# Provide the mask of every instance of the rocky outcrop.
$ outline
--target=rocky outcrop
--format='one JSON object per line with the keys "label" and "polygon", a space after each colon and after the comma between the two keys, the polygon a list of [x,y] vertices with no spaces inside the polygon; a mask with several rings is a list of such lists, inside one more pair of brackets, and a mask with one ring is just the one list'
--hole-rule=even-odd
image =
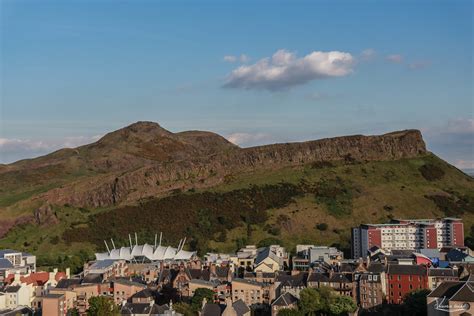
{"label": "rocky outcrop", "polygon": [[[377,136],[366,136],[360,135],[332,138],[305,142],[269,145],[242,149],[232,145],[215,134],[203,132],[166,133],[159,131],[167,138],[166,145],[170,148],[176,148],[169,141],[175,138],[179,140],[179,147],[191,145],[193,155],[187,154],[181,159],[169,160],[169,152],[166,160],[148,160],[139,167],[135,164],[133,170],[124,170],[94,178],[90,178],[66,185],[43,194],[39,198],[54,204],[67,204],[86,207],[102,207],[117,204],[132,203],[144,197],[162,195],[175,190],[185,190],[189,188],[205,188],[214,186],[224,181],[225,177],[229,175],[266,169],[274,170],[290,166],[294,166],[324,161],[382,161],[416,157],[427,153],[421,133],[417,130],[408,130]],[[160,143],[153,139],[147,139],[147,142]],[[175,158],[180,157],[179,152],[172,154]],[[146,128],[151,130],[148,122]],[[126,132],[127,138],[132,137]],[[118,139],[115,133],[113,139]],[[141,144],[135,146],[141,148]]]}

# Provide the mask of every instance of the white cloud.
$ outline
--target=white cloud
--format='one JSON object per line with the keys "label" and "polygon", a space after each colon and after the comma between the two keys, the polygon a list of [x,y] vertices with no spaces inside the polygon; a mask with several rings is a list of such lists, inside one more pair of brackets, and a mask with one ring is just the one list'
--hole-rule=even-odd
{"label": "white cloud", "polygon": [[249,133],[234,133],[229,135],[225,138],[231,142],[237,145],[242,146],[253,146],[262,144],[267,143],[271,140],[271,136],[267,134],[261,133],[257,133],[253,134]]}
{"label": "white cloud", "polygon": [[46,154],[62,148],[73,148],[96,141],[102,136],[97,135],[95,136],[87,137],[83,136],[73,137],[68,137],[42,140],[26,139],[0,138],[0,163],[7,163],[22,159],[31,158]]}
{"label": "white cloud", "polygon": [[355,58],[349,53],[337,51],[324,52],[320,51],[315,51],[301,58],[297,58],[295,53],[284,50],[279,50],[270,58],[264,58],[251,65],[243,65],[233,70],[228,77],[223,87],[232,88],[254,89],[263,90],[269,90],[273,91],[286,89],[293,86],[304,84],[312,80],[346,76],[353,72],[353,67],[355,63]]}
{"label": "white cloud", "polygon": [[370,48],[362,51],[359,58],[362,61],[369,61],[375,58],[377,54],[375,50],[371,48]]}
{"label": "white cloud", "polygon": [[224,56],[223,60],[226,62],[233,63],[237,62],[238,61],[241,63],[246,63],[250,61],[250,58],[245,54],[241,54],[240,56],[228,55]]}
{"label": "white cloud", "polygon": [[387,56],[386,55],[386,60],[392,63],[396,63],[399,64],[403,62],[403,56],[399,54],[392,54]]}
{"label": "white cloud", "polygon": [[224,56],[223,60],[226,62],[228,62],[233,63],[237,61],[237,57],[235,56],[229,55],[225,55],[227,56]]}

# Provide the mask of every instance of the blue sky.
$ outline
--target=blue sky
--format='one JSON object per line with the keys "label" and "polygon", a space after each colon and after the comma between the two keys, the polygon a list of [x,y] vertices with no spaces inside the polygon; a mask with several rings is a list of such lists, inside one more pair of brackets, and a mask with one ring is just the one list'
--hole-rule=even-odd
{"label": "blue sky", "polygon": [[105,133],[140,120],[156,121],[171,131],[198,129],[214,131],[244,146],[275,142],[295,141],[350,134],[372,134],[410,128],[421,129],[430,150],[461,168],[474,168],[474,131],[472,43],[472,1],[237,1],[95,1],[25,1],[1,0],[0,4],[1,16],[1,66],[0,163],[39,155],[63,146],[74,146],[93,141]]}

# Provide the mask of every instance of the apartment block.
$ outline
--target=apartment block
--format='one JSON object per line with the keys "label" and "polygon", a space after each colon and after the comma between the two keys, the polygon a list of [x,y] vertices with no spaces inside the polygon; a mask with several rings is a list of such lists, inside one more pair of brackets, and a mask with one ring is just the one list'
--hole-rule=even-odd
{"label": "apartment block", "polygon": [[363,224],[352,229],[352,254],[353,258],[359,258],[367,255],[367,251],[373,247],[377,247],[386,251],[397,250],[439,249],[452,246],[457,247],[464,247],[464,237],[462,220],[457,218],[445,218],[441,219],[394,220],[391,224]]}

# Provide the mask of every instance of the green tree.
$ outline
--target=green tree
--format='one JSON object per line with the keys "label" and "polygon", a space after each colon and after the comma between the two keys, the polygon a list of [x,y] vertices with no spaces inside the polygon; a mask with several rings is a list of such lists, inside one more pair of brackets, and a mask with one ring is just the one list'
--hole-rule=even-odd
{"label": "green tree", "polygon": [[318,289],[312,288],[306,288],[301,291],[300,294],[299,308],[304,314],[315,315],[319,311],[320,311],[325,307]]}
{"label": "green tree", "polygon": [[200,311],[202,306],[202,302],[204,298],[206,298],[208,302],[212,302],[215,294],[212,290],[205,288],[197,288],[191,301],[192,310],[196,311]]}
{"label": "green tree", "polygon": [[88,300],[89,304],[89,308],[87,311],[88,316],[112,316],[119,315],[119,311],[117,305],[116,306],[112,299],[104,296],[95,296],[97,297],[92,297]]}
{"label": "green tree", "polygon": [[331,314],[336,315],[345,315],[351,312],[353,312],[358,308],[353,300],[353,299],[347,296],[338,296],[340,295],[336,296],[331,300],[331,304],[329,306],[329,310]]}
{"label": "green tree", "polygon": [[80,316],[79,312],[77,308],[72,308],[67,311],[67,316]]}
{"label": "green tree", "polygon": [[295,308],[287,308],[279,310],[278,315],[279,316],[304,316],[304,314],[299,310]]}
{"label": "green tree", "polygon": [[403,306],[405,311],[407,315],[427,315],[427,295],[431,292],[425,288],[421,290],[417,290],[407,293],[404,298],[404,302]]}
{"label": "green tree", "polygon": [[193,310],[191,305],[187,303],[183,302],[180,302],[173,304],[173,308],[176,312],[184,315],[185,316],[195,316],[195,312]]}

